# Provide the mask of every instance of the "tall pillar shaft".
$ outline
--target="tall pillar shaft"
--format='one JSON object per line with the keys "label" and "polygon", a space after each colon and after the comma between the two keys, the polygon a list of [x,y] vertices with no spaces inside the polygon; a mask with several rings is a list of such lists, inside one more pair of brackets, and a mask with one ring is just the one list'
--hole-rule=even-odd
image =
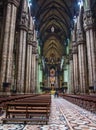
{"label": "tall pillar shaft", "polygon": [[[32,65],[33,61],[33,57],[31,53],[31,74],[30,87],[30,93],[33,93],[33,63]],[[33,51],[33,46],[32,49]]]}
{"label": "tall pillar shaft", "polygon": [[32,45],[28,45],[27,50],[27,59],[26,72],[26,91],[24,92],[29,93],[31,92],[31,66],[32,60],[31,62],[32,58]]}
{"label": "tall pillar shaft", "polygon": [[37,48],[37,44],[35,40],[32,44],[32,92],[34,93],[36,89],[36,62]]}
{"label": "tall pillar shaft", "polygon": [[13,0],[13,2],[12,2],[9,0],[8,0],[6,5],[7,5],[6,13],[5,24],[4,33],[3,42],[2,57],[1,67],[0,76],[1,78],[0,83],[2,88],[2,84],[3,82],[7,82],[11,83],[12,81],[12,70],[13,54],[14,38],[15,30],[16,16],[17,8],[19,4],[19,0]]}
{"label": "tall pillar shaft", "polygon": [[72,81],[70,83],[71,89],[72,94],[74,91],[74,79],[73,75],[74,77],[73,72],[73,60],[70,60],[70,69],[71,73],[70,71],[71,75],[70,74],[71,78],[70,80]]}
{"label": "tall pillar shaft", "polygon": [[[88,92],[87,76],[87,71],[86,56],[86,48],[84,39],[83,34],[83,32],[82,32],[78,34],[77,33],[77,38],[78,48],[78,52],[79,66],[79,71],[80,83],[80,87],[79,90],[80,88],[80,93],[82,93],[83,94]],[[80,32],[80,31],[81,30],[77,31]]]}
{"label": "tall pillar shaft", "polygon": [[8,44],[9,32],[10,28],[10,24],[11,16],[10,18],[11,14],[11,5],[12,4],[8,3],[6,13],[7,11],[6,18],[5,22],[6,20],[5,25],[4,37],[3,46],[2,57],[1,70],[1,78],[2,76],[1,81],[1,85],[2,87],[2,83],[6,81],[5,74],[6,76],[6,70],[7,58],[7,54]]}
{"label": "tall pillar shaft", "polygon": [[79,81],[78,72],[78,57],[77,53],[73,53],[73,64],[74,78],[74,93],[76,94],[79,90],[78,91],[79,87],[79,83],[78,79]]}
{"label": "tall pillar shaft", "polygon": [[9,47],[8,51],[8,55],[6,56],[8,56],[7,63],[6,78],[6,81],[9,82],[11,82],[12,78],[11,80],[12,76],[12,67],[13,57],[13,53],[14,39],[15,29],[16,15],[17,8],[13,5],[11,5],[12,12],[11,16],[11,20],[10,23],[11,21],[10,26],[10,33],[9,40],[8,44],[9,42],[8,49]]}
{"label": "tall pillar shaft", "polygon": [[49,88],[50,86],[50,71],[48,66],[48,77],[47,82],[48,80],[47,85]]}
{"label": "tall pillar shaft", "polygon": [[24,92],[24,80],[25,76],[24,78],[25,74],[25,63],[26,49],[26,31],[22,30],[20,32],[20,39],[19,48],[18,61],[18,69],[17,82],[18,86],[17,84],[17,90],[20,92]]}
{"label": "tall pillar shaft", "polygon": [[35,83],[35,88],[36,86],[35,93],[39,92],[38,91],[38,83],[37,85],[38,81],[38,53],[36,56],[36,70]]}
{"label": "tall pillar shaft", "polygon": [[26,68],[26,86],[25,93],[29,93],[29,61],[30,57],[29,59],[30,52],[29,54],[30,49],[29,51],[30,48],[29,47],[31,46],[27,45],[27,56],[26,65],[27,63]]}
{"label": "tall pillar shaft", "polygon": [[32,91],[34,94],[35,90],[35,73],[36,69],[35,66],[36,68],[35,64],[36,60],[35,62],[36,58],[35,60],[35,54],[32,54]]}
{"label": "tall pillar shaft", "polygon": [[74,74],[73,76],[74,69],[73,66],[73,57],[71,49],[70,52],[70,93],[74,93],[74,76],[73,78]]}
{"label": "tall pillar shaft", "polygon": [[96,36],[96,31],[94,27],[96,26],[95,23],[95,19],[94,21],[95,16],[93,19],[93,12],[90,10],[87,11],[86,12],[85,10],[83,19],[84,21],[84,27],[86,34],[86,39],[87,51],[88,65],[88,72],[89,80],[88,78],[89,82],[89,86],[93,86],[95,81],[96,81],[96,41],[95,34]]}
{"label": "tall pillar shaft", "polygon": [[20,39],[18,47],[18,64],[17,77],[17,92],[20,92],[21,80],[21,74],[22,60],[22,51],[23,47],[22,49],[23,36],[23,30],[21,30],[20,33]]}
{"label": "tall pillar shaft", "polygon": [[25,65],[26,51],[26,41],[27,37],[28,25],[28,4],[27,0],[23,0],[22,2],[23,2],[21,13],[20,21],[19,25],[20,35],[18,46],[18,55],[17,53],[18,57],[18,62],[17,77],[17,92],[22,93],[26,92],[25,91]]}

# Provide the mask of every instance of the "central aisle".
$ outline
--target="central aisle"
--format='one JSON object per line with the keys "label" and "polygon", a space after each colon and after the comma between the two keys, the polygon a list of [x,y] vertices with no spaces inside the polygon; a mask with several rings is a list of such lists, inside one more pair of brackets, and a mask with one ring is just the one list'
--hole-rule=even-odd
{"label": "central aisle", "polygon": [[48,125],[42,125],[44,126],[38,125],[34,125],[28,124],[30,125],[18,124],[6,124],[4,125],[0,124],[0,130],[96,130],[96,115],[81,108],[67,101],[66,100],[59,97],[60,98],[54,98],[53,94],[51,97],[52,97],[51,100],[52,100],[51,107],[51,111],[49,119]]}

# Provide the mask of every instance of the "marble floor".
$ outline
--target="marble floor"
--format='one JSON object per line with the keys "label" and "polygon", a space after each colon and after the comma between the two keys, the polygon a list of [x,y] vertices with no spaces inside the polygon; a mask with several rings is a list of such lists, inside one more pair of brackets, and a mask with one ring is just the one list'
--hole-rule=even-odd
{"label": "marble floor", "polygon": [[5,116],[5,112],[1,117],[0,115],[0,130],[96,130],[96,114],[94,114],[85,110],[86,109],[83,109],[69,102],[64,99],[60,98],[62,97],[56,98],[54,98],[53,94],[51,100],[52,100],[51,107],[51,113],[49,119],[48,125],[38,125],[26,124],[28,125],[20,124],[2,124],[1,119]]}

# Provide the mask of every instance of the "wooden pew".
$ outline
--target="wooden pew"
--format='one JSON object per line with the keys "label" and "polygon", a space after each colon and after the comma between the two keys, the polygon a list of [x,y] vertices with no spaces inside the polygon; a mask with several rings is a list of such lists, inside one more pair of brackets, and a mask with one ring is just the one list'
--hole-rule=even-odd
{"label": "wooden pew", "polygon": [[[15,122],[15,121],[20,123],[22,122],[26,123],[27,122],[31,122],[38,123],[38,122],[42,124],[46,123],[47,124],[49,118],[50,110],[50,104],[51,100],[50,96],[43,96],[43,101],[42,99],[42,95],[40,99],[40,96],[38,96],[35,98],[33,100],[31,96],[28,101],[28,97],[27,100],[25,99],[19,101],[11,102],[7,103],[6,106],[6,117],[2,119],[3,123],[10,122]],[[20,116],[20,118],[17,117]],[[44,98],[45,97],[47,98]]]}
{"label": "wooden pew", "polygon": [[22,99],[30,97],[38,96],[34,94],[33,96],[33,94],[27,95],[22,94],[24,95],[20,95],[10,96],[1,96],[0,99],[0,104],[5,103],[11,101]]}
{"label": "wooden pew", "polygon": [[30,97],[38,96],[38,94],[21,94],[12,96],[10,95],[11,96],[5,95],[0,95],[0,114],[2,114],[5,108],[7,102],[12,101],[24,99]]}
{"label": "wooden pew", "polygon": [[86,95],[69,95],[65,94],[67,95],[63,95],[63,99],[64,98],[69,101],[81,107],[83,107],[83,108],[88,110],[94,113],[96,113],[96,96]]}
{"label": "wooden pew", "polygon": [[[28,122],[33,122],[33,121],[37,123],[37,122],[41,122],[42,123],[46,122],[46,124],[47,124],[49,117],[48,113],[49,114],[48,110],[49,108],[49,103],[29,103],[25,104],[27,103],[15,102],[9,102],[11,103],[7,103],[6,116],[7,117],[2,119],[3,123],[6,123],[6,121],[12,121],[10,122],[16,121],[20,122],[21,121],[25,123]],[[15,108],[17,107],[21,108],[19,109]],[[34,117],[35,118],[30,118],[30,117]],[[17,117],[20,116],[20,118]]]}

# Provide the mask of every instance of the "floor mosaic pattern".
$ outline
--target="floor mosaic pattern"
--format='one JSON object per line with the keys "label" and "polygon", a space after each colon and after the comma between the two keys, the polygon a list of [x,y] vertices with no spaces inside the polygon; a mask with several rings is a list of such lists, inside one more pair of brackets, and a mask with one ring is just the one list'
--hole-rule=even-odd
{"label": "floor mosaic pattern", "polygon": [[96,130],[96,114],[92,114],[92,113],[85,110],[65,100],[59,97],[60,98],[54,98],[54,96],[52,96],[51,113],[49,119],[48,125],[35,125],[27,124],[29,125],[19,124],[2,124],[1,119],[2,118],[6,115],[4,113],[1,117],[0,115],[0,130]]}

